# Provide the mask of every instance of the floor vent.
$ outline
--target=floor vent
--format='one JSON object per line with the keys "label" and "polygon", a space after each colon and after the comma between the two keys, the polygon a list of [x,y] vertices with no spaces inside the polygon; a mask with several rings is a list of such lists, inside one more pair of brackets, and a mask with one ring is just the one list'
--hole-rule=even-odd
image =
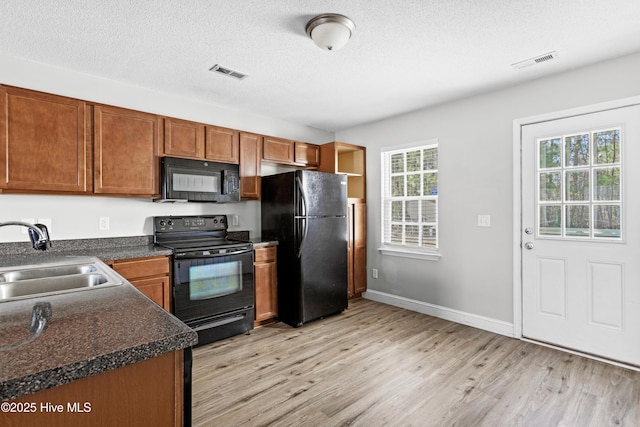
{"label": "floor vent", "polygon": [[240,80],[242,80],[249,76],[247,75],[239,72],[226,67],[223,67],[218,64],[217,64],[210,68],[210,71],[213,71]]}
{"label": "floor vent", "polygon": [[552,60],[558,57],[557,52],[553,51],[553,52],[546,53],[535,57],[511,64],[514,69],[520,69],[528,67],[534,65]]}

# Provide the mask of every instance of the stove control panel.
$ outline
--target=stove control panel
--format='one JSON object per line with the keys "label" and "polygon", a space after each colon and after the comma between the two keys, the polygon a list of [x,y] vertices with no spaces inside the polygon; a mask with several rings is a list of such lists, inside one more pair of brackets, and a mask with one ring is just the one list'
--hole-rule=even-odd
{"label": "stove control panel", "polygon": [[227,215],[211,215],[209,216],[176,216],[154,217],[154,232],[176,232],[199,231],[208,231],[227,230]]}

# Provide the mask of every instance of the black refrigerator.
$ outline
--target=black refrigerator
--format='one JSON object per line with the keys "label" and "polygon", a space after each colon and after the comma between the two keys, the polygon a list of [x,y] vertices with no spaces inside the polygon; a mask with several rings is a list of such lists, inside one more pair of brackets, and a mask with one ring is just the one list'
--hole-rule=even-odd
{"label": "black refrigerator", "polygon": [[316,319],[342,312],[348,306],[347,205],[347,179],[344,175],[302,170],[262,177],[261,222],[263,239],[277,240],[278,319],[292,326],[297,327]]}

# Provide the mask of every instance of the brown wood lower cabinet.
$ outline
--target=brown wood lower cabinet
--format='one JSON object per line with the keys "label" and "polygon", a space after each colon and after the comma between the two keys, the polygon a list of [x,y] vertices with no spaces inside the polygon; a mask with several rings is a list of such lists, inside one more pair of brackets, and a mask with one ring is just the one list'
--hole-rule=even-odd
{"label": "brown wood lower cabinet", "polygon": [[3,412],[0,416],[0,424],[4,426],[37,426],[60,427],[87,426],[137,426],[144,427],[183,426],[183,350],[163,354],[158,357],[105,372],[33,394],[22,397],[8,403],[20,403],[21,407],[36,408],[32,413],[11,413]]}
{"label": "brown wood lower cabinet", "polygon": [[156,257],[124,260],[111,261],[107,263],[117,272],[148,297],[168,311],[171,311],[170,284],[170,266],[169,257],[164,256]]}
{"label": "brown wood lower cabinet", "polygon": [[268,246],[255,248],[254,274],[255,288],[255,323],[258,325],[270,322],[277,317],[277,246]]}

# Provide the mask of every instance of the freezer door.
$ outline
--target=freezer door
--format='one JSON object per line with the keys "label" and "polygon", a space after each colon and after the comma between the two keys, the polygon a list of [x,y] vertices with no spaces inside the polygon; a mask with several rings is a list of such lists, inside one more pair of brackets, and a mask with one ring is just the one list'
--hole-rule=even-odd
{"label": "freezer door", "polygon": [[297,197],[298,199],[296,215],[301,216],[321,217],[326,216],[347,216],[347,179],[345,175],[301,170],[296,172],[296,179],[298,191]]}
{"label": "freezer door", "polygon": [[306,231],[300,250],[301,296],[300,324],[332,314],[338,313],[347,308],[348,301],[347,266],[347,218],[324,217],[302,219],[308,223],[304,227]]}

